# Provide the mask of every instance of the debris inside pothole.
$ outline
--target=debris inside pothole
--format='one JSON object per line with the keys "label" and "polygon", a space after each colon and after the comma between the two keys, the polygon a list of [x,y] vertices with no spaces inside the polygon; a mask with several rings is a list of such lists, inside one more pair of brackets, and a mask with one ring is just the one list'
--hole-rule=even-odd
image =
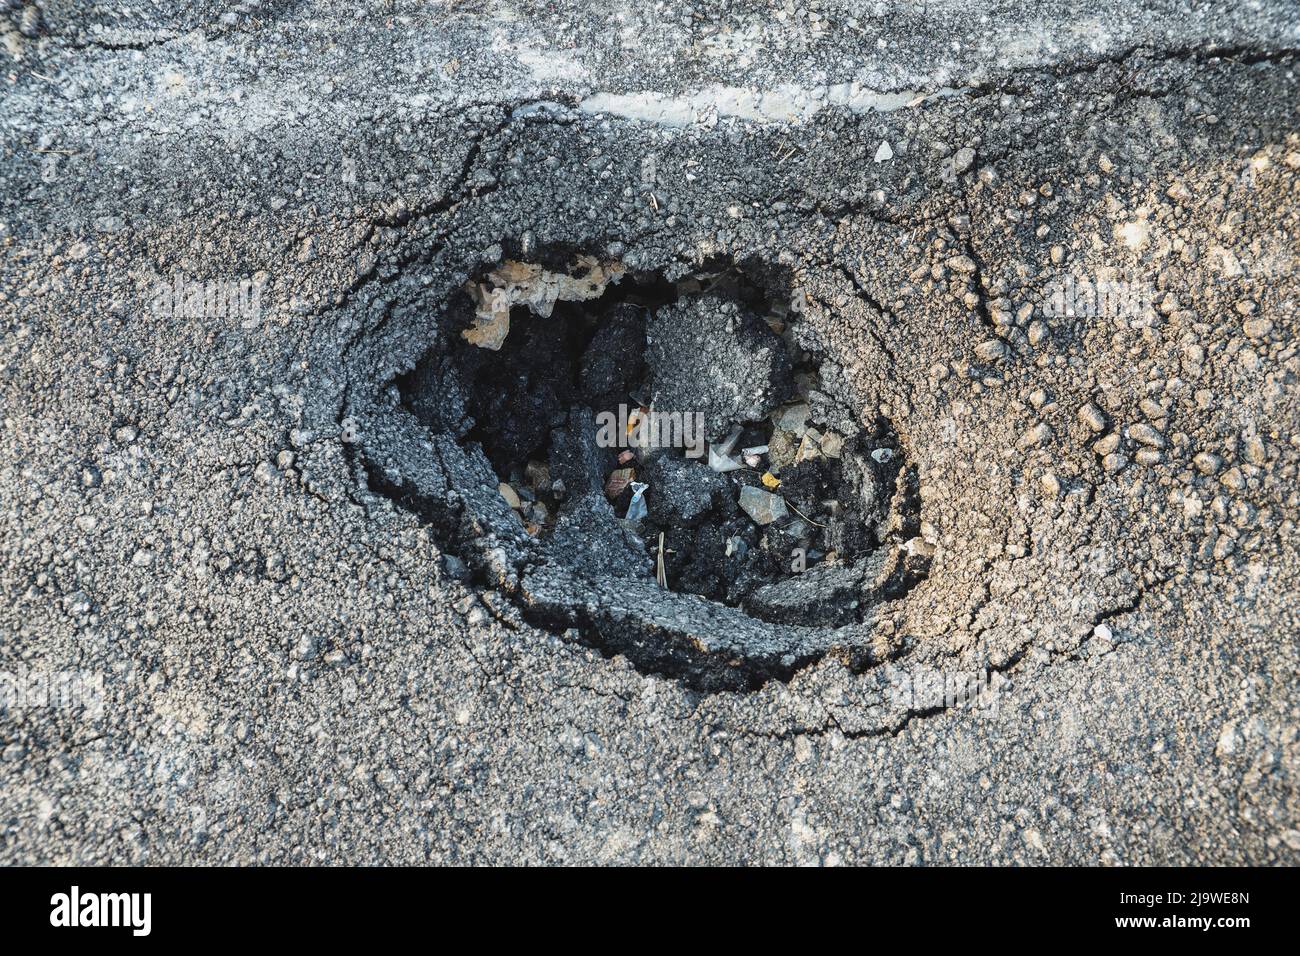
{"label": "debris inside pothole", "polygon": [[541,265],[508,260],[489,273],[483,282],[471,283],[467,290],[476,304],[474,325],[462,332],[463,339],[481,348],[499,350],[509,332],[511,308],[522,305],[541,318],[549,318],[557,301],[585,301],[599,297],[611,282],[617,282],[625,270],[619,262],[602,263],[594,257],[580,257],[574,270],[553,272]]}
{"label": "debris inside pothole", "polygon": [[[917,535],[919,521],[897,505],[912,500],[896,437],[885,421],[864,428],[847,402],[821,389],[818,360],[795,339],[796,313],[741,268],[725,263],[671,283],[660,276],[629,274],[621,265],[583,257],[566,272],[508,261],[466,289],[474,309],[473,323],[399,382],[406,403],[427,424],[468,446],[479,445],[499,479],[498,492],[529,534],[542,546],[573,553],[573,564],[651,581],[672,592],[698,595],[764,620],[835,626],[860,619],[864,598],[890,596],[881,589],[881,544]],[[924,572],[929,556],[922,552],[889,569],[895,579]]]}

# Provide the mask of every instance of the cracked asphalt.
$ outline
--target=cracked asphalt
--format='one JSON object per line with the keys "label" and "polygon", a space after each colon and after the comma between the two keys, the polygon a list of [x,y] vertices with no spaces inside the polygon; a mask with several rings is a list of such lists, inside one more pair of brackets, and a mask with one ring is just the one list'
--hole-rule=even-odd
{"label": "cracked asphalt", "polygon": [[[613,4],[596,13],[580,3],[191,3],[180,13],[22,0],[0,12],[4,92],[0,102],[0,863],[1289,864],[1300,862],[1300,696],[1297,691],[1300,362],[1300,18],[1293,4],[1065,2]],[[652,579],[574,596],[511,546],[491,470],[408,414],[394,383],[454,329],[454,296],[504,258],[593,254],[675,280],[724,259],[770,274],[804,305],[793,331],[850,417],[891,422],[916,478],[921,536],[934,553],[926,578],[748,690],[709,691],[652,647],[538,619],[519,594],[548,593],[633,624],[653,617],[692,653],[737,652],[728,624],[702,603],[670,622]],[[181,307],[165,292],[178,281],[244,292]],[[409,508],[391,489],[415,489],[439,507]],[[458,550],[481,558],[467,574],[446,559]]]}

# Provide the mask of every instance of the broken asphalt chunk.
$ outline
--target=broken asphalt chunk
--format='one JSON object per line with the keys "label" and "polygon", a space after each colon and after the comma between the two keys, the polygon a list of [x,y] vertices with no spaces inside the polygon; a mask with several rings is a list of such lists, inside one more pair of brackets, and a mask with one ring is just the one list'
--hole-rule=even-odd
{"label": "broken asphalt chunk", "polygon": [[[790,356],[784,342],[750,309],[725,297],[707,294],[684,299],[661,308],[648,319],[646,361],[651,373],[651,389],[657,409],[702,414],[706,439],[716,441],[737,422],[757,422],[766,417],[772,407],[792,396],[794,388]],[[730,456],[730,447],[722,455]]]}

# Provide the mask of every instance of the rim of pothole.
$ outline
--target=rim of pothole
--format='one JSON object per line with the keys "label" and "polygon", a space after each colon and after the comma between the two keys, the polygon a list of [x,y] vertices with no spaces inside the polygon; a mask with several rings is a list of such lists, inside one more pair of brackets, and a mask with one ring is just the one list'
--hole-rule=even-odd
{"label": "rim of pothole", "polygon": [[[882,606],[903,597],[928,572],[928,556],[919,557],[904,542],[904,526],[919,524],[918,504],[907,485],[916,478],[902,461],[896,463],[887,512],[892,528],[878,547],[856,563],[851,574],[838,563],[811,567],[786,585],[795,601],[858,602],[854,620],[834,625],[798,623],[797,607],[788,620],[755,617],[740,607],[661,587],[653,573],[607,560],[608,531],[595,526],[613,517],[576,506],[543,538],[531,533],[499,491],[500,479],[480,446],[449,432],[433,431],[415,415],[389,380],[351,401],[347,410],[354,443],[349,446],[371,489],[412,512],[431,527],[451,569],[482,588],[498,589],[511,598],[527,623],[626,658],[640,670],[677,679],[691,688],[707,692],[754,690],[771,680],[787,680],[799,669],[829,655],[858,670],[897,656],[897,645],[875,626]],[[450,304],[438,321],[437,333],[425,356],[445,350],[450,336],[483,328],[488,336],[509,333],[477,323],[464,330],[465,321]],[[566,542],[557,557],[556,535]]]}

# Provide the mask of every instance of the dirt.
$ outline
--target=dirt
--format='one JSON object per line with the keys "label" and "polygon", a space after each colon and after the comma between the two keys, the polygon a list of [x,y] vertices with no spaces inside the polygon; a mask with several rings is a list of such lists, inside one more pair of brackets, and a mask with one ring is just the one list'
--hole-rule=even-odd
{"label": "dirt", "polygon": [[[0,691],[31,690],[0,710],[0,857],[4,862],[285,863],[447,862],[1289,864],[1297,855],[1298,382],[1296,249],[1300,119],[1293,3],[1045,3],[614,6],[602,17],[569,0],[438,7],[401,0],[378,12],[332,0],[136,9],[28,0],[0,16],[5,93],[0,99],[0,498]],[[647,515],[629,522],[633,485],[605,494],[619,457],[597,441],[596,413],[623,404],[703,413],[706,444],[769,445],[768,459],[722,474],[678,447],[633,458]],[[763,422],[800,400],[840,458],[770,469],[787,447]],[[791,513],[760,527],[739,506],[770,470]],[[71,701],[38,692],[58,675],[85,678]],[[1117,282],[1140,301],[1084,293]]]}
{"label": "dirt", "polygon": [[[740,608],[754,618],[808,626],[836,626],[859,621],[874,602],[897,597],[924,575],[928,560],[914,557],[891,588],[877,588],[869,578],[872,556],[918,535],[917,506],[899,444],[884,422],[854,423],[852,436],[838,435],[810,410],[810,393],[831,404],[846,405],[820,378],[817,359],[794,341],[799,315],[788,307],[789,290],[765,288],[734,264],[716,263],[671,283],[661,274],[628,275],[594,301],[557,302],[545,317],[518,305],[511,311],[508,334],[497,348],[485,348],[460,330],[471,307],[468,300],[452,302],[439,344],[397,383],[404,403],[433,433],[451,435],[469,456],[484,455],[492,470],[482,487],[488,501],[497,487],[540,553],[564,565],[564,541],[554,541],[555,525],[592,510],[609,528],[621,527],[644,577],[652,576],[663,590]],[[474,543],[453,538],[442,545],[472,567],[485,564]],[[777,520],[757,520],[742,505],[749,494],[780,509]],[[576,260],[553,254],[537,260],[560,275],[581,272]],[[663,429],[637,433],[638,415],[648,424],[658,414]],[[446,528],[448,504],[421,504],[444,511],[432,524]],[[574,448],[591,468],[571,468]],[[587,603],[581,588],[574,587],[573,608]],[[811,570],[814,574],[794,588],[790,580]],[[618,627],[635,631],[642,625],[625,619]]]}

